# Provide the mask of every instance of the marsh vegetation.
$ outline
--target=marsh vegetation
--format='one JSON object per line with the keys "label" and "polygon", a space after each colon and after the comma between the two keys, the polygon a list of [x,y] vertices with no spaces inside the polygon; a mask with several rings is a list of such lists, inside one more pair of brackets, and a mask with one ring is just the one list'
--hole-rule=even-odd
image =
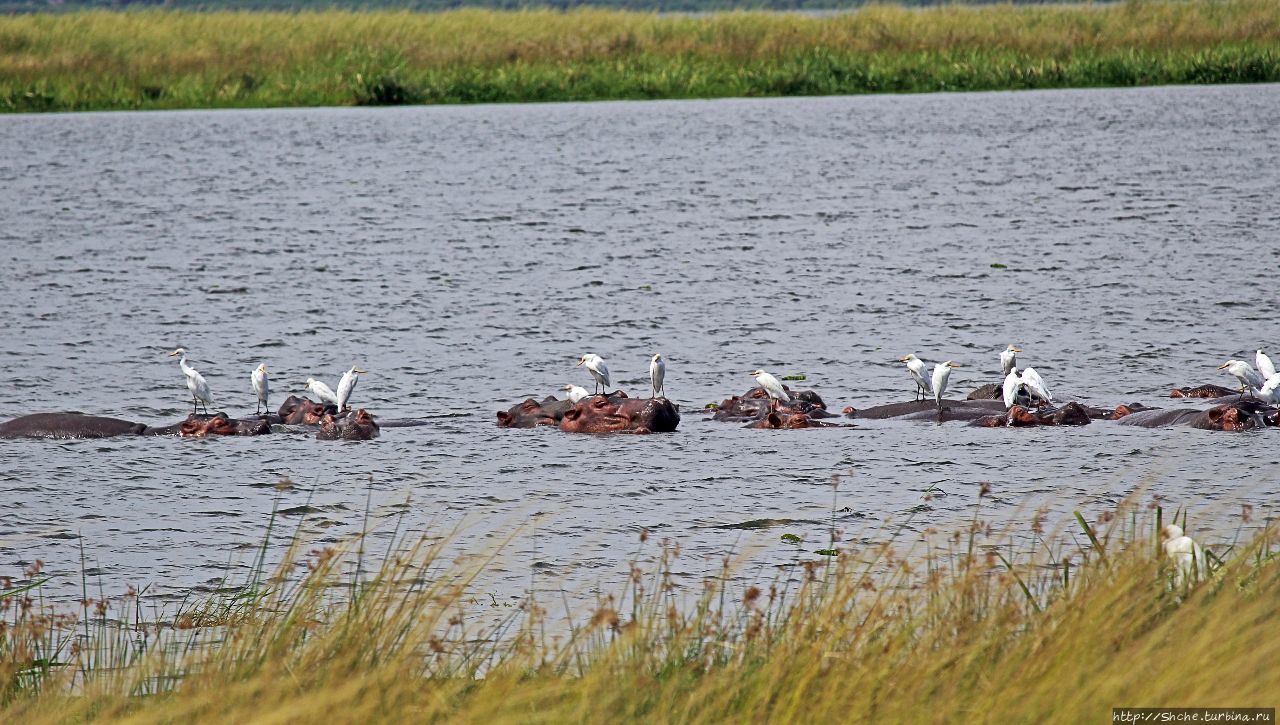
{"label": "marsh vegetation", "polygon": [[152,11],[122,12],[97,11],[0,17],[0,109],[9,111],[503,102],[809,95],[1280,81],[1280,7],[1265,0],[1191,1],[1070,6],[948,6],[923,9],[876,6],[826,17],[739,11],[693,16],[582,9],[569,12],[465,10],[436,13],[331,11],[291,13]]}
{"label": "marsh vegetation", "polygon": [[[516,607],[477,614],[472,585],[484,567],[461,568],[442,561],[439,540],[401,536],[376,567],[362,540],[341,549],[292,547],[292,564],[266,576],[260,567],[247,586],[189,607],[166,621],[146,621],[138,591],[105,598],[86,596],[78,613],[58,614],[38,601],[38,586],[10,586],[0,596],[0,711],[9,722],[134,717],[156,720],[306,720],[341,712],[343,720],[464,718],[469,721],[610,721],[660,718],[674,721],[884,719],[1080,721],[1108,716],[1112,706],[1231,706],[1269,702],[1280,687],[1274,626],[1280,594],[1273,529],[1255,524],[1241,541],[1209,547],[1207,571],[1179,572],[1150,534],[1161,526],[1159,509],[1129,507],[1068,532],[1047,534],[1038,515],[1024,531],[995,534],[977,509],[968,527],[916,537],[889,531],[879,543],[862,543],[833,528],[829,542],[796,543],[796,561],[753,584],[734,583],[725,570],[690,583],[677,544],[641,539],[656,556],[634,563],[623,589],[581,608],[528,596]],[[38,566],[25,573],[38,583]]]}

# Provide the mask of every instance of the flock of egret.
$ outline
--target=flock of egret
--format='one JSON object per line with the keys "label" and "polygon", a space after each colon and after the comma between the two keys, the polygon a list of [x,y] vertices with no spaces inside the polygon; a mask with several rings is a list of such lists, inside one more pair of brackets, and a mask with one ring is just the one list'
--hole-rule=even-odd
{"label": "flock of egret", "polygon": [[1256,369],[1247,362],[1233,359],[1222,364],[1219,369],[1224,369],[1240,383],[1240,393],[1251,392],[1255,397],[1270,403],[1280,403],[1280,396],[1277,392],[1280,388],[1280,376],[1271,360],[1260,348],[1255,355]]}
{"label": "flock of egret", "polygon": [[[341,413],[350,409],[348,403],[357,383],[359,375],[368,373],[364,370],[353,366],[341,376],[336,392],[325,384],[312,378],[307,379],[305,389],[314,393],[324,402],[335,405]],[[202,408],[207,415],[208,406],[214,404],[210,388],[204,377],[187,362],[186,350],[180,347],[169,353],[169,357],[180,356],[179,364],[186,381],[186,385],[192,397],[193,413]],[[261,412],[266,407],[269,411],[269,381],[266,363],[261,363],[251,373],[251,384],[256,396],[258,404],[257,412]]]}
{"label": "flock of egret", "polygon": [[[586,353],[581,356],[574,367],[584,367],[591,375],[595,382],[597,392],[606,392],[612,384],[609,370],[602,357],[593,353]],[[665,395],[663,383],[665,375],[666,365],[660,353],[652,356],[650,363],[649,370],[651,381],[651,397],[657,397]],[[566,384],[563,389],[568,392],[570,401],[576,404],[580,400],[588,395],[586,389],[572,384]]]}
{"label": "flock of egret", "polygon": [[[1032,404],[1037,400],[1052,404],[1053,396],[1044,380],[1034,368],[1028,366],[1019,373],[1016,356],[1023,349],[1010,344],[999,355],[1003,378],[1002,395],[1006,409],[1022,401]],[[1255,357],[1256,368],[1245,361],[1230,360],[1220,366],[1239,381],[1241,393],[1249,392],[1259,399],[1274,404],[1280,402],[1280,376],[1270,358],[1259,348]],[[961,365],[951,360],[934,365],[931,376],[925,362],[913,353],[900,358],[916,385],[916,400],[932,397],[940,411],[952,369]],[[307,378],[305,389],[316,394],[322,401],[336,406],[340,412],[349,410],[348,402],[360,375],[368,372],[354,365],[341,376],[336,392],[324,383],[313,378]],[[180,356],[179,364],[192,397],[193,412],[202,407],[206,413],[213,402],[211,391],[204,377],[187,363],[186,349],[179,347],[168,356]],[[603,358],[595,353],[585,353],[575,365],[586,368],[595,382],[595,392],[606,392],[612,384],[609,370]],[[758,368],[750,374],[769,397],[785,403],[791,400],[780,379]],[[251,382],[258,401],[258,413],[268,406],[269,387],[267,367],[264,362],[251,372]],[[650,360],[651,397],[665,396],[664,381],[666,366],[661,354],[654,354]],[[585,388],[567,383],[563,388],[571,402],[576,403],[589,395]]]}

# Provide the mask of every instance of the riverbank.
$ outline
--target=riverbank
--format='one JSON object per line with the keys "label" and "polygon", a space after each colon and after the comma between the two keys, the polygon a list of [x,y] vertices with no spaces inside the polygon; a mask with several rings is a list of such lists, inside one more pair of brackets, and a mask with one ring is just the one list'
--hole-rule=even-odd
{"label": "riverbank", "polygon": [[0,17],[0,110],[14,112],[134,109],[368,105],[810,95],[1280,81],[1280,5],[1262,0],[1192,1],[1091,6],[948,6],[921,10],[879,6],[827,17],[761,13],[725,13],[689,17],[585,9],[571,12],[462,10],[435,14],[330,11],[310,13],[106,11]]}
{"label": "riverbank", "polygon": [[[145,619],[145,593],[131,589],[111,597],[86,589],[80,612],[58,614],[38,604],[39,565],[27,567],[28,586],[5,582],[0,594],[0,717],[27,723],[99,719],[157,721],[304,721],[342,712],[342,720],[454,720],[496,722],[706,721],[959,720],[1082,722],[1108,718],[1113,707],[1273,707],[1280,676],[1270,664],[1280,652],[1274,636],[1280,580],[1271,528],[1259,529],[1250,543],[1218,544],[1200,559],[1171,560],[1157,541],[1161,514],[1130,507],[1062,535],[1043,534],[1038,516],[1029,523],[1036,538],[1030,547],[992,536],[978,509],[970,526],[953,532],[926,531],[923,543],[900,533],[879,544],[857,544],[833,528],[827,542],[795,541],[796,561],[754,585],[732,585],[728,569],[688,583],[677,545],[641,539],[642,549],[657,553],[632,562],[629,584],[587,608],[526,597],[516,606],[477,601],[469,588],[478,571],[442,562],[438,541],[409,537],[372,568],[359,540],[346,549],[295,547],[287,560],[302,561],[193,606],[166,622]],[[548,608],[561,609],[570,621],[558,627]]]}

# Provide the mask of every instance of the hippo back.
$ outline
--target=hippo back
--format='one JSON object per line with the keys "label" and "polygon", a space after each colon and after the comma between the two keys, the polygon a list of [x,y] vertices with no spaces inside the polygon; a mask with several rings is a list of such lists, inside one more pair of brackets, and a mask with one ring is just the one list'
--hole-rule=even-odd
{"label": "hippo back", "polygon": [[41,413],[23,416],[0,424],[0,438],[11,438],[30,437],[63,439],[88,438],[102,438],[126,435],[140,435],[145,432],[146,426],[142,424],[114,418],[84,415],[76,413]]}

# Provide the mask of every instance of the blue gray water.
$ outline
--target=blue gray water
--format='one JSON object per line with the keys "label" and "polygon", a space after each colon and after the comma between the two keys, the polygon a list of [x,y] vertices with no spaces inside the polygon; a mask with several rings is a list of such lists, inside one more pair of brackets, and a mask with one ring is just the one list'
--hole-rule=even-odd
{"label": "blue gray water", "polygon": [[[1274,254],[1280,246],[1280,85],[870,97],[379,109],[330,109],[11,116],[0,118],[0,363],[0,420],[34,411],[77,410],[158,424],[182,418],[188,397],[170,349],[184,345],[225,411],[253,412],[250,369],[266,361],[277,401],[312,375],[331,382],[352,363],[368,368],[353,401],[385,417],[427,417],[427,427],[388,430],[374,443],[324,443],[301,435],[209,440],[0,441],[0,576],[40,557],[55,576],[48,595],[79,593],[81,543],[91,573],[117,592],[130,582],[172,598],[210,586],[251,559],[277,494],[291,528],[308,500],[315,511],[303,527],[318,544],[342,540],[363,528],[367,499],[380,526],[450,532],[471,551],[487,554],[505,532],[523,532],[495,568],[494,591],[517,594],[539,578],[584,590],[622,580],[643,528],[682,543],[687,574],[718,567],[726,551],[749,551],[747,569],[795,558],[783,532],[824,544],[837,473],[840,526],[856,541],[915,512],[907,531],[967,520],[981,483],[993,485],[987,516],[1016,524],[1044,506],[1060,521],[1075,508],[1095,517],[1135,490],[1190,509],[1201,531],[1229,536],[1244,503],[1261,519],[1278,497],[1274,431],[1240,434],[1126,428],[1103,422],[1072,430],[977,429],[958,424],[864,423],[857,429],[765,432],[702,420],[701,407],[748,388],[752,368],[803,375],[834,409],[906,400],[914,390],[897,356],[961,361],[951,386],[962,392],[998,378],[997,351],[1014,342],[1060,396],[1108,406],[1130,401],[1201,406],[1162,398],[1172,386],[1231,380],[1215,367],[1260,347],[1276,347]],[[554,430],[498,430],[494,411],[590,378],[572,363],[586,351],[603,354],[624,390],[645,393],[650,355],[668,358],[667,391],[685,413],[672,436],[569,436]],[[793,521],[761,529],[720,528],[760,518]]]}

